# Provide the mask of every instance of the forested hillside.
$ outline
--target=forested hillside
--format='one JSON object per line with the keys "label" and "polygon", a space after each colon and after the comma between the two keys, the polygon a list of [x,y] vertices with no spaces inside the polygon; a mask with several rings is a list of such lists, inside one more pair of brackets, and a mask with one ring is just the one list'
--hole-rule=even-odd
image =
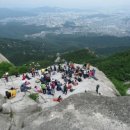
{"label": "forested hillside", "polygon": [[[121,94],[124,95],[126,94],[126,91],[129,87],[130,89],[130,83],[129,85],[130,77],[130,50],[128,51],[116,54],[107,58],[106,58],[99,62],[98,62],[94,64],[108,76],[106,77],[109,77],[113,82],[114,83]],[[125,83],[129,82],[128,83],[128,84]]]}
{"label": "forested hillside", "polygon": [[68,61],[71,61],[75,63],[84,63],[94,61],[98,59],[98,58],[94,52],[88,49],[80,49],[82,50],[73,51],[66,53],[61,56],[63,60],[64,59]]}
{"label": "forested hillside", "polygon": [[57,52],[62,53],[77,50],[85,48],[89,48],[89,49],[94,51],[97,55],[102,56],[107,56],[120,51],[126,50],[130,47],[129,40],[130,42],[130,38],[129,37],[125,37],[117,38],[119,37],[101,36],[91,36],[63,35],[49,35],[42,39],[32,39],[26,40],[6,39],[0,39],[0,52],[5,56],[13,63],[16,65],[20,65],[25,63],[28,62],[35,61],[44,60],[53,55],[54,56]]}
{"label": "forested hillside", "polygon": [[83,49],[85,50],[81,50],[68,53],[63,55],[63,56],[66,60],[84,64],[84,63],[88,62],[97,67],[106,74],[109,79],[114,83],[121,95],[126,95],[126,92],[129,87],[130,89],[130,83],[129,85],[130,77],[130,50],[120,53],[115,54],[111,56],[104,58],[96,57],[96,55],[92,53],[87,53],[87,50]]}
{"label": "forested hillside", "polygon": [[41,41],[37,42],[33,41],[15,40],[9,39],[0,39],[0,52],[5,56],[13,63],[16,65],[20,65],[24,64],[28,62],[43,60],[47,59],[49,55],[54,54],[54,51],[58,51],[55,49],[54,50],[52,45],[48,46],[48,45]]}

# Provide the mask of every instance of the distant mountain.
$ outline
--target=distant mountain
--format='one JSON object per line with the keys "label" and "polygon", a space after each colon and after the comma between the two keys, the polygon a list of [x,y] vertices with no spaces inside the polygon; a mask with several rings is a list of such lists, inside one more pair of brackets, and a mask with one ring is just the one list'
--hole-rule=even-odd
{"label": "distant mountain", "polygon": [[46,7],[32,8],[27,8],[29,9],[23,8],[24,9],[20,8],[22,9],[15,8],[17,9],[4,8],[0,8],[0,19],[10,17],[22,17],[29,16],[33,16],[37,15],[41,13],[57,13],[61,12],[74,11],[83,11],[79,9],[68,9],[56,7],[50,7],[44,6]]}
{"label": "distant mountain", "polygon": [[4,8],[0,8],[0,19],[6,18],[11,17],[9,18],[14,17],[18,17],[29,16],[33,16],[37,14],[34,12],[29,11],[31,10],[26,10],[22,9],[24,10],[20,9],[22,10],[18,9],[12,9]]}
{"label": "distant mountain", "polygon": [[52,13],[59,12],[57,13],[62,12],[69,10],[70,9],[66,9],[57,7],[50,7],[44,6],[46,7],[41,7],[32,9],[32,11],[41,12],[43,13],[48,12],[54,12]]}
{"label": "distant mountain", "polygon": [[47,13],[45,12],[51,13],[49,12],[54,13],[67,12],[73,11],[74,12],[78,12],[87,11],[83,9],[71,8],[67,8],[55,7],[43,6],[45,7],[41,7],[32,9],[32,11],[40,12]]}

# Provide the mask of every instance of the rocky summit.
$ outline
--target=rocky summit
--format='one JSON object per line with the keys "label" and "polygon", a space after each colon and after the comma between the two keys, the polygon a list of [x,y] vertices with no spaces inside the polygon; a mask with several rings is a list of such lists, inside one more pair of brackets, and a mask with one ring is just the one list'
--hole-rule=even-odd
{"label": "rocky summit", "polygon": [[[38,93],[39,97],[36,101],[33,100],[29,97],[30,93],[34,93],[34,86],[40,86],[40,82],[36,82],[40,76],[31,77],[31,74],[27,74],[32,78],[29,80],[32,89],[27,92],[20,92],[20,87],[22,80],[22,74],[18,77],[10,76],[8,82],[5,82],[4,79],[1,79],[0,84],[0,130],[130,130],[130,96],[125,96],[123,97],[119,95],[114,86],[111,82],[104,74],[104,73],[99,70],[95,67],[91,66],[91,69],[95,69],[96,73],[95,74],[96,79],[91,77],[86,79],[82,78],[82,82],[78,82],[78,86],[73,86],[74,91],[70,92],[68,91],[67,95],[66,95],[59,91],[56,91],[54,96],[41,93]],[[8,99],[4,97],[7,90],[13,86],[17,87],[17,92],[16,97]],[[63,73],[57,71],[51,75],[52,80],[59,80],[62,84],[63,80],[61,77]],[[54,102],[54,98],[59,97],[57,96],[61,95],[64,100],[60,102]],[[96,92],[96,86],[98,83],[100,86],[98,95]],[[82,65],[75,64],[75,66],[80,66]]]}

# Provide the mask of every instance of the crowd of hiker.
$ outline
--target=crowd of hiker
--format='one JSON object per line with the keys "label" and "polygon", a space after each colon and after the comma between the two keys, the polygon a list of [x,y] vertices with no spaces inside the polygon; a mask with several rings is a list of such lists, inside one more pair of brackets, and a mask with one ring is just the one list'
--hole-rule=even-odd
{"label": "crowd of hiker", "polygon": [[[75,90],[75,86],[76,86],[81,82],[87,78],[94,78],[96,81],[97,79],[95,76],[95,71],[94,67],[93,69],[90,68],[90,64],[85,64],[81,67],[76,65],[73,63],[68,63],[66,62],[65,64],[53,65],[45,69],[41,69],[41,70],[40,74],[37,68],[36,70],[33,66],[30,71],[31,75],[31,76],[28,74],[23,74],[22,77],[22,81],[23,81],[20,87],[21,92],[26,92],[31,89],[32,89],[37,93],[41,93],[54,96],[56,91],[62,92],[60,93],[66,95],[72,92]],[[30,80],[36,77],[40,77],[35,79],[37,80],[35,82],[39,85],[36,85],[32,87],[29,81]],[[53,78],[54,75],[58,73],[61,73],[62,82],[59,80]],[[53,99],[53,101],[58,101],[58,102],[62,101],[62,97],[60,94],[58,97]],[[6,94],[7,98],[9,98],[11,97],[10,91],[14,89],[12,88],[7,92],[6,90]],[[96,86],[96,92],[98,93],[99,86],[100,85]],[[10,96],[8,96],[9,94]],[[16,94],[15,95],[16,97]]]}

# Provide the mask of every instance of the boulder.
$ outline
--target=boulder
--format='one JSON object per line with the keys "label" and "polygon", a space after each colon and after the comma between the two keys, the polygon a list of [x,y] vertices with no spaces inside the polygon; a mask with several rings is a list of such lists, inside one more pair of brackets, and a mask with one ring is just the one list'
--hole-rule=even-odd
{"label": "boulder", "polygon": [[34,101],[27,96],[25,96],[22,100],[15,102],[11,102],[11,110],[13,115],[13,119],[15,123],[15,125],[16,127],[21,128],[23,125],[23,121],[29,116],[35,113],[40,111],[41,109],[39,105]]}
{"label": "boulder", "polygon": [[8,103],[4,103],[2,106],[2,113],[5,114],[10,114],[11,112],[11,103],[9,101]]}
{"label": "boulder", "polygon": [[9,114],[1,114],[0,112],[0,130],[9,130],[11,126],[11,119]]}
{"label": "boulder", "polygon": [[127,94],[130,95],[130,88],[127,90]]}
{"label": "boulder", "polygon": [[113,130],[130,130],[130,97],[112,97],[114,98],[101,96],[94,95],[90,93],[79,94],[73,95],[54,107],[43,110],[41,113],[32,115],[25,119],[24,124],[24,128],[21,130],[102,130],[106,129]]}
{"label": "boulder", "polygon": [[39,105],[34,101],[31,99],[26,95],[27,96],[22,97],[24,98],[18,98],[17,100],[17,97],[13,99],[7,100],[7,103],[4,103],[2,106],[2,114],[5,115],[10,115],[11,121],[12,119],[13,124],[12,124],[10,129],[14,130],[15,128],[16,130],[21,128],[22,126],[23,128],[23,122],[25,119],[26,118],[29,116],[34,114],[35,113],[40,111],[41,109]]}
{"label": "boulder", "polygon": [[2,106],[5,102],[5,98],[1,95],[0,96],[0,111],[2,111]]}

